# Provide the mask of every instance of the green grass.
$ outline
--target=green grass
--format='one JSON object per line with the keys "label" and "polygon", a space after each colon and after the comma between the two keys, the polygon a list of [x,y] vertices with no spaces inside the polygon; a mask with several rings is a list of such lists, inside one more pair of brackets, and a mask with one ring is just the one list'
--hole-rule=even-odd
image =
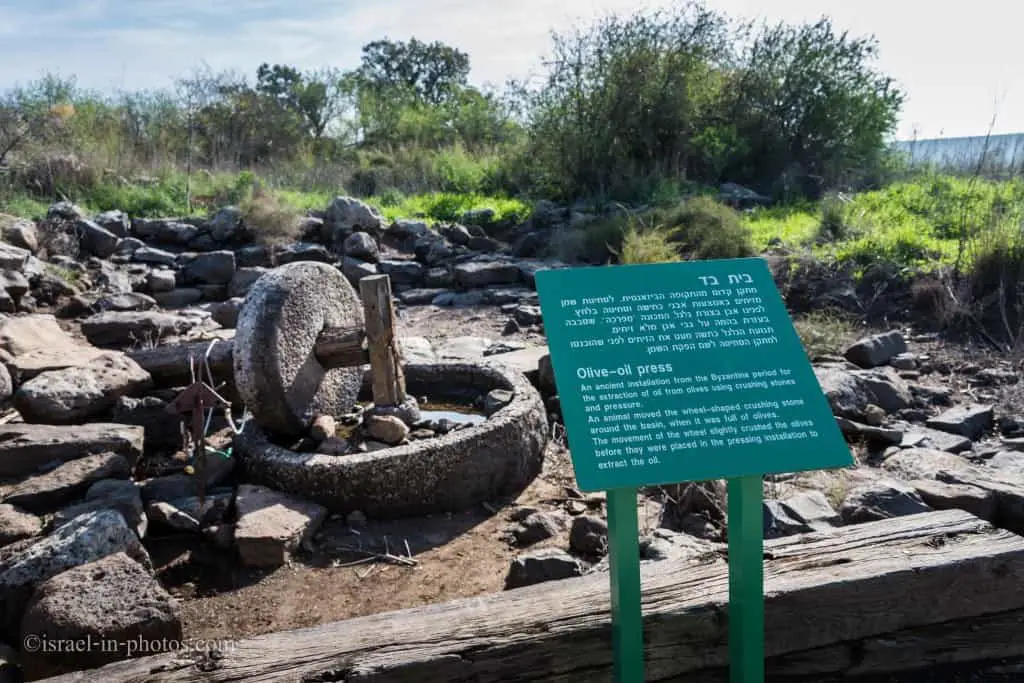
{"label": "green grass", "polygon": [[854,196],[841,205],[846,238],[838,241],[819,240],[823,216],[822,205],[817,204],[755,210],[743,218],[752,231],[755,246],[762,250],[776,240],[789,247],[811,249],[818,256],[834,258],[864,266],[882,259],[926,270],[954,264],[963,244],[971,244],[987,234],[1018,230],[1024,221],[1024,180],[994,182],[935,175],[893,184],[879,190]]}
{"label": "green grass", "polygon": [[367,199],[367,203],[381,211],[382,215],[389,220],[400,218],[428,218],[443,222],[452,222],[461,221],[466,212],[483,209],[493,209],[495,221],[524,221],[530,216],[531,208],[529,204],[519,199],[488,196],[474,193],[435,192],[405,197],[396,193]]}
{"label": "green grass", "polygon": [[[687,202],[669,201],[680,189],[674,186],[661,188],[664,200],[651,214],[652,222],[670,230],[678,242],[677,227],[693,224],[685,211],[703,201],[708,205],[694,210],[701,219],[687,230],[699,233],[699,243],[711,242],[727,246],[748,239],[754,251],[761,252],[775,244],[812,251],[815,255],[864,267],[882,260],[926,270],[955,263],[962,251],[967,257],[991,236],[1016,235],[1024,224],[1024,179],[996,182],[930,174],[848,198],[832,197],[823,202],[759,209],[742,214],[737,226],[730,212],[719,209],[708,199]],[[522,222],[530,216],[531,204],[519,199],[488,195],[479,191],[456,191],[458,186],[482,188],[489,167],[454,152],[447,157],[429,160],[442,166],[450,191],[404,194],[395,188],[364,198],[388,220],[408,218],[440,222],[463,222],[466,212],[490,208],[496,221]],[[282,204],[275,211],[325,210],[334,196],[352,194],[341,187],[327,189],[278,176],[273,183],[258,178],[252,173],[213,173],[198,170],[191,179],[192,215],[202,215],[227,204],[241,205],[250,200],[257,185]],[[60,188],[65,195],[89,213],[119,208],[134,217],[182,216],[188,213],[185,174],[166,170],[145,182],[106,177],[88,188]],[[44,216],[49,202],[0,187],[0,212],[31,219]],[[606,221],[596,220],[578,238],[577,252],[593,241],[604,254],[609,243],[617,251],[621,246],[625,225],[617,220],[610,233]],[[630,258],[643,259],[667,256],[656,236],[634,234]],[[673,248],[686,252],[685,239]],[[718,257],[734,255],[715,248]]]}
{"label": "green grass", "polygon": [[814,208],[804,205],[756,209],[746,216],[744,221],[751,230],[754,246],[760,251],[766,250],[775,239],[786,245],[797,246],[807,244],[813,239],[821,219]]}
{"label": "green grass", "polygon": [[[87,212],[94,213],[119,208],[134,217],[169,217],[190,214],[203,216],[224,205],[244,203],[250,196],[257,179],[252,173],[231,174],[227,173],[213,174],[201,172],[193,175],[191,186],[192,210],[187,205],[187,185],[184,173],[168,172],[148,183],[101,182],[90,188],[68,189],[65,194]],[[493,209],[495,221],[525,221],[531,213],[531,205],[521,200],[469,192],[436,192],[406,196],[394,190],[378,196],[366,198],[367,203],[377,208],[389,221],[399,218],[423,217],[435,221],[452,222],[461,221],[468,210]],[[325,210],[334,197],[347,194],[341,187],[335,192],[322,191],[305,191],[271,186],[261,183],[279,197],[282,202],[296,211]],[[50,203],[32,198],[20,193],[0,192],[0,212],[27,218],[42,218]]]}

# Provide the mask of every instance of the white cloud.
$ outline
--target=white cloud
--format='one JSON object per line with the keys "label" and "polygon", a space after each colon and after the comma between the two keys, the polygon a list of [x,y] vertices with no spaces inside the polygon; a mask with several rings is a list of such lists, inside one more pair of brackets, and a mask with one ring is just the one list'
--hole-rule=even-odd
{"label": "white cloud", "polygon": [[[98,88],[165,87],[204,61],[215,69],[232,69],[252,75],[260,61],[281,62],[307,68],[331,65],[346,68],[356,65],[362,44],[379,38],[441,40],[471,54],[474,82],[502,83],[507,77],[521,77],[537,67],[549,47],[550,29],[565,30],[579,17],[593,19],[605,11],[632,11],[641,5],[630,0],[508,0],[490,3],[453,0],[187,0],[0,0],[0,35],[4,57],[0,62],[0,87],[30,80],[47,71],[76,75],[82,85]],[[947,13],[927,11],[916,5],[885,0],[778,0],[767,5],[761,0],[717,0],[712,5],[730,15],[792,21],[813,19],[825,13],[857,34],[874,33],[880,39],[882,67],[910,92],[900,132],[906,136],[919,123],[922,135],[983,133],[993,113],[994,101],[1002,96],[997,131],[1016,131],[1024,117],[1024,85],[1016,65],[1016,29],[1024,10],[1004,0],[975,0],[969,12]],[[652,0],[643,6],[665,6],[672,0]]]}

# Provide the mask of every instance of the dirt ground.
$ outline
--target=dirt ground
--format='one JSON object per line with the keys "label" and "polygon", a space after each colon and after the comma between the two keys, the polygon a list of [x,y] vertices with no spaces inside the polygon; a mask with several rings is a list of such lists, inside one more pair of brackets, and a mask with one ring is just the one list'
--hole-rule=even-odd
{"label": "dirt ground", "polygon": [[[461,514],[452,514],[383,523],[374,521],[351,530],[343,519],[330,518],[316,538],[312,552],[304,552],[290,565],[270,572],[254,571],[237,567],[230,554],[188,539],[159,541],[150,544],[162,583],[183,602],[183,624],[186,638],[232,638],[315,625],[358,616],[502,591],[509,564],[517,552],[506,539],[509,515],[518,507],[568,499],[565,488],[573,483],[568,453],[563,447],[551,445],[542,474],[515,501],[496,501]],[[360,548],[374,554],[389,554],[414,560],[414,567],[387,561],[351,549]],[[567,538],[552,538],[549,542],[566,548]]]}

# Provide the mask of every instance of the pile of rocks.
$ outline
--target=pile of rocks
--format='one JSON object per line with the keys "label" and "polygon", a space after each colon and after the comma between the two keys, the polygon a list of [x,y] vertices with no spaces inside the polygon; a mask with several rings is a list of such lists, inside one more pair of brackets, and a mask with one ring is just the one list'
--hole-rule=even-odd
{"label": "pile of rocks", "polygon": [[[26,670],[71,669],[126,657],[128,642],[139,639],[172,641],[181,634],[180,605],[156,580],[146,544],[152,534],[191,534],[235,555],[243,566],[266,568],[280,567],[317,532],[327,513],[322,506],[266,488],[237,481],[230,451],[231,429],[213,433],[209,444],[225,453],[208,457],[201,481],[205,499],[200,502],[197,475],[189,471],[186,459],[159,457],[178,452],[184,444],[175,418],[167,409],[181,387],[164,388],[125,350],[101,349],[66,332],[54,315],[38,313],[0,318],[0,376],[5,384],[0,399],[15,409],[0,426],[0,638],[0,643],[26,642],[25,638],[101,638],[122,644],[93,652],[94,661],[52,652],[21,653]],[[505,351],[512,365],[530,363],[536,376],[538,352],[476,338],[455,339],[437,349],[426,339],[408,338],[403,345],[415,361],[482,359],[490,351]],[[386,442],[396,439],[382,425],[366,426],[373,436]],[[496,393],[485,400],[484,412],[501,410],[503,397]],[[111,325],[103,339],[125,342],[127,337]],[[191,321],[195,311],[160,314]],[[163,469],[155,476],[143,463],[159,462]]]}
{"label": "pile of rocks", "polygon": [[[138,342],[163,338],[196,324],[158,313],[156,309],[177,309],[199,305],[222,327],[233,328],[241,302],[252,283],[271,267],[296,261],[316,261],[334,264],[353,282],[377,272],[389,275],[400,302],[407,305],[469,306],[490,305],[507,307],[511,326],[532,326],[541,322],[532,280],[538,268],[564,266],[556,261],[522,258],[549,241],[550,223],[516,225],[494,220],[493,211],[469,212],[472,225],[446,224],[431,226],[420,220],[398,220],[388,225],[374,209],[354,198],[338,197],[324,210],[304,218],[300,241],[271,247],[260,243],[236,207],[225,207],[209,218],[134,218],[116,210],[89,217],[78,207],[65,201],[51,206],[40,223],[0,215],[0,228],[7,243],[0,244],[0,312],[30,312],[46,307],[62,318],[89,316],[90,342],[106,347],[118,343],[107,328],[130,326]],[[124,316],[147,310],[149,317]]]}
{"label": "pile of rocks", "polygon": [[[966,361],[954,367],[910,350],[902,332],[892,331],[862,339],[848,347],[842,357],[820,359],[814,370],[858,464],[852,468],[766,477],[763,533],[769,539],[939,509],[961,509],[1016,533],[1024,534],[1024,418],[1013,412],[998,413],[996,391],[1017,385],[1020,374],[1008,364],[984,368]],[[516,547],[538,546],[514,558],[505,583],[510,588],[607,569],[604,496],[568,490],[568,502],[552,509],[524,508],[513,512],[508,540]],[[641,492],[661,501],[658,523],[640,540],[643,561],[714,554],[724,551],[726,502],[724,481],[691,486],[688,493],[666,496],[657,490]],[[962,393],[952,388],[954,374],[966,380]]]}

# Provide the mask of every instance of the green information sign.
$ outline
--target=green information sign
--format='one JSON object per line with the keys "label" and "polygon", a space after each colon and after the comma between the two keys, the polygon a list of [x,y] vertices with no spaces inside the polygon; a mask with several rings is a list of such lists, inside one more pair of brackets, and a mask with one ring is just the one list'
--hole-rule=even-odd
{"label": "green information sign", "polygon": [[546,333],[578,484],[585,491],[849,466],[853,461],[763,258],[745,259],[538,271],[536,278]]}
{"label": "green information sign", "polygon": [[645,680],[636,487],[723,478],[728,480],[729,612],[730,676],[732,683],[761,683],[764,679],[764,643],[762,474],[845,467],[854,463],[764,260],[747,259],[538,271],[536,282],[577,483],[583,491],[607,490],[613,648],[616,682],[641,683]]}

